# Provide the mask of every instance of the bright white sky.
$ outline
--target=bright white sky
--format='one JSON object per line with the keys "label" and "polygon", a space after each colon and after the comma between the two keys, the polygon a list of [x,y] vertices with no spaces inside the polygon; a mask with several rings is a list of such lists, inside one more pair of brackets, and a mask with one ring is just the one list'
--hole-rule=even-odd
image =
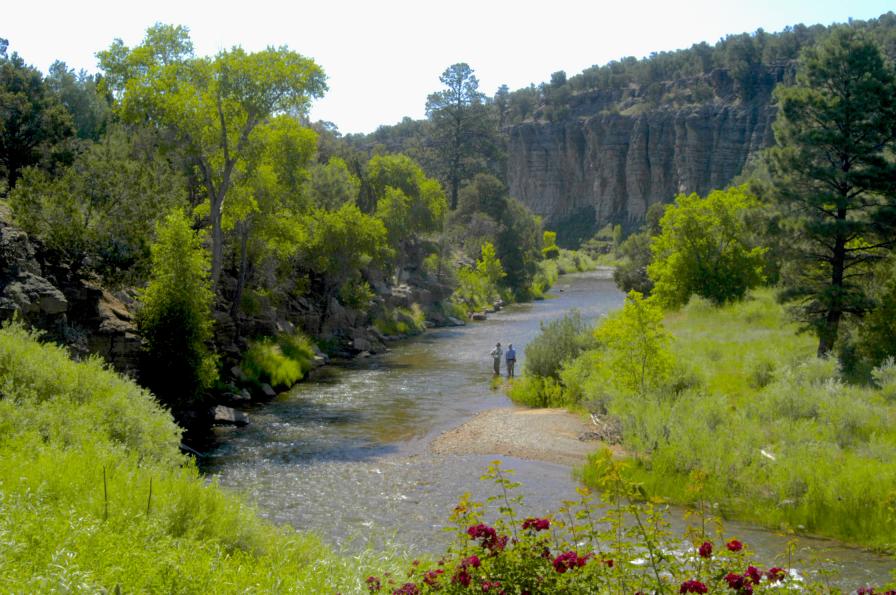
{"label": "bright white sky", "polygon": [[795,23],[813,24],[872,18],[896,8],[896,0],[722,0],[668,1],[474,0],[332,0],[273,2],[266,0],[219,1],[155,0],[151,2],[14,0],[4,3],[0,33],[27,62],[45,71],[56,58],[77,69],[96,70],[95,53],[120,37],[129,47],[139,43],[146,28],[157,21],[188,26],[197,52],[205,56],[237,44],[254,51],[270,45],[286,45],[320,64],[328,76],[329,92],[312,107],[311,118],[333,121],[343,133],[372,131],[382,124],[393,124],[405,116],[423,118],[426,96],[441,87],[437,76],[451,63],[468,62],[480,80],[480,90],[491,96],[502,83],[512,90],[547,80],[552,72],[564,69],[570,77],[587,67],[629,55],[643,57],[652,52],[682,48],[701,41],[713,43],[726,34],[755,31],[759,26],[771,33]]}

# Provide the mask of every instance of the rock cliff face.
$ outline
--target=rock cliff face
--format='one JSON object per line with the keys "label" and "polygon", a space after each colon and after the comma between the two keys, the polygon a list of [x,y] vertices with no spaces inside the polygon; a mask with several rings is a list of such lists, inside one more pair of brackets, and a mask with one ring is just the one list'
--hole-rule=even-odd
{"label": "rock cliff face", "polygon": [[[544,218],[547,225],[563,233],[567,227],[581,228],[590,222],[592,231],[608,223],[633,224],[642,219],[648,206],[657,202],[670,202],[677,193],[705,192],[726,186],[741,172],[750,155],[774,142],[771,126],[776,111],[771,104],[771,90],[789,71],[786,67],[763,73],[747,101],[741,99],[726,71],[716,71],[704,78],[668,83],[662,96],[673,99],[652,104],[636,90],[575,95],[564,117],[553,122],[526,122],[509,129],[508,154],[508,181],[511,193]],[[701,88],[706,99],[695,101],[694,88]]]}

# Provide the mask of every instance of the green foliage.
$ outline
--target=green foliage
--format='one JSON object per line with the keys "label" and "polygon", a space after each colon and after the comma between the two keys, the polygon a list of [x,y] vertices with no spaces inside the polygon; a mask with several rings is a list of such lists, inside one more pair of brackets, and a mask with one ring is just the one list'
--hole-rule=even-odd
{"label": "green foliage", "polygon": [[310,168],[310,175],[306,190],[313,205],[330,210],[337,210],[342,204],[357,200],[360,189],[360,181],[349,169],[345,161],[338,157],[331,157],[326,164],[317,164]]}
{"label": "green foliage", "polygon": [[648,267],[654,258],[651,248],[652,235],[645,230],[631,235],[622,242],[619,249],[621,261],[616,267],[613,273],[614,280],[619,288],[627,292],[635,290],[644,295],[650,295],[654,287],[654,283],[648,274]]}
{"label": "green foliage", "polygon": [[352,557],[336,556],[314,536],[274,526],[259,518],[254,508],[206,481],[191,461],[178,452],[181,431],[147,391],[109,370],[96,358],[74,363],[60,347],[43,345],[19,327],[0,329],[0,464],[0,534],[4,543],[0,566],[4,590],[12,592],[176,592],[180,593],[241,592],[359,592],[372,567],[397,566],[390,555],[368,551]]}
{"label": "green foliage", "polygon": [[524,369],[526,374],[542,378],[552,378],[556,380],[564,363],[571,361],[590,345],[590,338],[586,324],[577,310],[573,310],[565,315],[560,319],[541,324],[539,334],[525,346],[525,360]]}
{"label": "green foliage", "polygon": [[[24,169],[17,187],[9,196],[17,222],[34,237],[40,240],[56,261],[76,271],[85,268],[101,275],[108,284],[146,279],[149,265],[149,242],[156,223],[173,208],[186,206],[185,180],[153,145],[152,139],[114,127],[98,143],[93,144],[77,157],[72,166],[55,177],[35,168]],[[145,143],[151,145],[148,150],[140,146]]]}
{"label": "green foliage", "polygon": [[308,337],[300,332],[279,334],[274,339],[266,338],[251,342],[248,349],[243,355],[242,368],[251,382],[256,384],[267,383],[274,387],[288,388],[303,378],[311,368],[315,353],[313,345]]}
{"label": "green foliage", "polygon": [[[719,503],[722,513],[775,527],[822,534],[877,547],[892,548],[895,519],[890,508],[894,494],[887,490],[854,490],[863,481],[890,483],[896,477],[893,391],[891,366],[887,363],[875,371],[878,387],[851,386],[840,381],[835,360],[815,358],[811,337],[799,334],[770,290],[760,290],[741,302],[719,308],[702,299],[692,299],[688,306],[665,320],[675,340],[668,347],[671,360],[687,363],[689,367],[669,366],[664,380],[658,380],[634,401],[623,387],[637,385],[637,373],[620,367],[623,361],[613,361],[599,349],[586,352],[561,372],[566,402],[583,402],[590,408],[619,418],[625,446],[636,461],[628,476],[643,483],[649,494],[660,494],[682,503],[694,503],[700,498]],[[686,487],[695,473],[702,477],[700,496]],[[622,339],[623,348],[635,341]]]}
{"label": "green foliage", "polygon": [[476,262],[476,270],[483,275],[488,282],[493,288],[497,288],[501,281],[506,276],[500,260],[496,255],[495,247],[489,242],[485,242],[482,246],[480,259]]}
{"label": "green foliage", "polygon": [[891,158],[896,139],[891,132],[896,124],[896,105],[893,101],[896,75],[884,58],[878,45],[854,27],[837,27],[823,43],[807,49],[801,57],[796,85],[776,89],[780,111],[774,127],[778,146],[768,152],[772,195],[781,211],[788,240],[790,266],[782,272],[788,300],[795,303],[795,314],[819,338],[818,351],[821,356],[830,352],[837,341],[840,322],[846,315],[861,315],[872,307],[866,292],[872,263],[893,245],[895,194],[890,181],[896,174],[896,165]]}
{"label": "green foliage", "polygon": [[384,335],[389,336],[396,336],[413,335],[421,333],[425,328],[425,315],[419,304],[413,303],[409,309],[400,307],[392,309],[387,308],[380,315],[375,318],[373,323],[375,328]]}
{"label": "green foliage", "polygon": [[556,243],[557,233],[553,231],[544,230],[543,234],[542,249],[542,256],[547,259],[557,259],[559,255],[559,248]]}
{"label": "green foliage", "polygon": [[896,356],[896,275],[894,275],[894,264],[891,260],[883,268],[883,272],[875,280],[874,288],[869,292],[875,301],[875,306],[862,320],[858,328],[858,351],[864,365],[871,368],[881,365],[887,359]]}
{"label": "green foliage", "polygon": [[686,304],[691,295],[698,295],[718,304],[742,298],[749,289],[763,283],[764,248],[753,246],[747,215],[758,207],[758,201],[743,187],[733,187],[723,191],[713,191],[704,199],[695,194],[678,196],[674,205],[669,206],[660,220],[661,232],[650,242],[654,260],[648,267],[648,275],[654,284],[653,295],[667,307],[676,307]]}
{"label": "green foliage", "polygon": [[217,375],[216,360],[206,347],[212,333],[212,320],[211,313],[214,297],[209,285],[209,258],[202,244],[202,236],[191,229],[189,219],[181,210],[174,210],[158,225],[156,242],[151,246],[152,264],[149,283],[140,295],[141,307],[138,313],[138,327],[145,341],[146,349],[142,365],[141,376],[148,387],[165,402],[176,408],[186,407],[201,399],[205,390],[211,386]]}
{"label": "green foliage", "polygon": [[118,40],[108,50],[98,53],[106,84],[119,100],[117,109],[120,116],[129,122],[146,123],[168,132],[173,143],[186,151],[195,166],[207,199],[207,212],[211,224],[212,282],[216,285],[224,262],[224,207],[238,207],[242,201],[226,199],[231,189],[238,187],[241,174],[251,172],[247,164],[265,137],[264,126],[277,114],[303,114],[311,98],[320,96],[326,88],[324,74],[313,61],[283,47],[249,53],[238,47],[223,51],[213,58],[195,58],[187,29],[157,24],[149,29],[141,45],[131,49]]}
{"label": "green foliage", "polygon": [[648,391],[662,386],[669,377],[674,361],[669,345],[671,339],[663,324],[663,310],[650,299],[645,299],[637,291],[630,291],[622,309],[610,315],[597,326],[593,334],[604,351],[604,362],[613,372],[613,378],[618,387],[625,391],[643,396]]}
{"label": "green foliage", "polygon": [[536,408],[551,407],[566,407],[573,404],[560,381],[552,377],[543,377],[531,375],[527,375],[514,379],[506,393],[513,402],[524,406]]}
{"label": "green foliage", "polygon": [[0,55],[0,148],[0,175],[5,180],[8,191],[14,188],[22,170],[29,166],[39,166],[47,170],[68,159],[66,142],[75,132],[72,118],[59,99],[46,84],[39,70],[27,65],[17,53],[7,56],[5,49]]}

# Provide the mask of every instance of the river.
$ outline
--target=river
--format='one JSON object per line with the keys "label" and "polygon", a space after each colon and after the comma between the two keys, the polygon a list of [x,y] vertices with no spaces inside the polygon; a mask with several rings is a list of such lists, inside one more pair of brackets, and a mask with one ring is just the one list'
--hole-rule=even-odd
{"label": "river", "polygon": [[[201,464],[204,472],[224,486],[243,493],[258,504],[262,514],[273,521],[320,534],[339,547],[390,544],[438,551],[448,538],[441,530],[459,497],[467,490],[482,499],[492,490],[478,479],[494,456],[432,454],[428,444],[447,429],[458,426],[482,410],[510,405],[506,395],[490,389],[491,363],[488,353],[496,341],[514,344],[521,359],[526,343],[537,335],[541,322],[555,319],[574,308],[592,320],[622,305],[624,296],[604,274],[588,273],[561,277],[549,300],[510,307],[484,321],[463,327],[430,330],[422,336],[396,345],[386,354],[323,368],[319,379],[300,384],[271,402],[250,410],[251,424],[243,428],[217,428],[218,445]],[[885,583],[896,561],[830,541],[801,538],[797,558],[804,569],[829,568],[840,573],[843,586]],[[558,507],[562,499],[577,499],[569,466],[501,457],[505,467],[514,468],[530,514],[543,514]],[[788,537],[730,521],[725,530],[751,545],[763,562],[783,564]],[[682,529],[681,513],[674,513],[672,527]]]}

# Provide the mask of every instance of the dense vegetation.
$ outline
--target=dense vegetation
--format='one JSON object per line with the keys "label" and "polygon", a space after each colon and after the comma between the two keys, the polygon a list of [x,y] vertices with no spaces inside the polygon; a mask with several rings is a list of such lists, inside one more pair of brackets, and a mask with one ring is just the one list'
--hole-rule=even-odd
{"label": "dense vegetation", "polygon": [[[713,191],[706,197],[680,195],[671,206],[653,208],[642,230],[618,245],[622,261],[615,278],[629,293],[623,308],[599,321],[591,332],[572,326],[573,318],[545,329],[532,346],[533,364],[526,363],[527,376],[510,388],[511,397],[529,405],[582,407],[602,417],[606,425],[619,429],[607,438],[621,441],[633,462],[628,477],[641,483],[647,492],[691,504],[702,498],[718,503],[722,512],[778,528],[829,535],[890,551],[896,549],[896,516],[893,509],[896,403],[892,398],[893,356],[892,294],[896,196],[892,183],[896,124],[893,65],[886,61],[873,35],[847,26],[833,30],[822,42],[803,52],[795,82],[776,91],[782,107],[775,129],[777,145],[765,153],[748,185]],[[598,471],[589,463],[582,472],[586,484],[600,482]],[[545,368],[541,344],[550,344],[557,359]],[[593,346],[582,348],[590,333]]]}

